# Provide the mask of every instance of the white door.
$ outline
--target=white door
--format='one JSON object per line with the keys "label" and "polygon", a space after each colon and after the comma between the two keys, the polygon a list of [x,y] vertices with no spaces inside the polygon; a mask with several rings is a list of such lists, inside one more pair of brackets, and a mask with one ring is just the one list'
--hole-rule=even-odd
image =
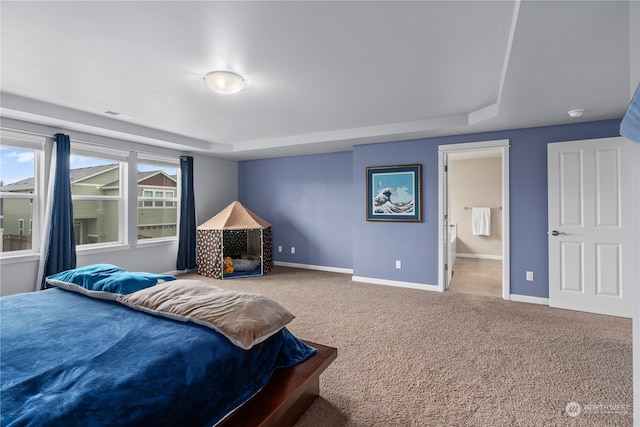
{"label": "white door", "polygon": [[636,145],[623,137],[548,144],[548,205],[549,243],[549,306],[631,318],[633,282],[632,269],[633,263],[638,262],[634,239],[636,235],[637,211],[634,216],[633,188],[637,188],[637,177],[633,171]]}

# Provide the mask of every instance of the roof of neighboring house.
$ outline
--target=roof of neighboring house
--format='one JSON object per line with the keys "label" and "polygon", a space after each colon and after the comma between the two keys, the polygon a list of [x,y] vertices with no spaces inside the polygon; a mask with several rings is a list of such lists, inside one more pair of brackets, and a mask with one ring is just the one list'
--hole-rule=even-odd
{"label": "roof of neighboring house", "polygon": [[71,183],[76,183],[88,178],[92,177],[111,170],[118,167],[118,164],[105,164],[107,165],[94,166],[79,168],[70,169],[70,173]]}
{"label": "roof of neighboring house", "polygon": [[[161,174],[176,182],[176,175],[167,175],[164,171],[160,170],[154,171],[138,171],[137,175],[137,181],[138,183],[152,176],[157,174]],[[108,184],[103,185],[103,188],[118,188],[119,184],[119,179]]]}
{"label": "roof of neighboring house", "polygon": [[[107,171],[119,166],[116,164],[108,164],[106,165],[85,167],[83,168],[75,168],[70,170],[70,178],[72,184]],[[29,177],[1,186],[0,191],[14,192],[34,189],[34,177]]]}
{"label": "roof of neighboring house", "polygon": [[[107,165],[94,166],[70,169],[70,174],[71,184],[77,183],[89,178],[111,170],[118,166],[118,164],[105,164]],[[34,189],[34,177],[29,177],[1,186],[0,187],[0,191],[13,192],[30,190]],[[172,175],[168,175],[164,171],[158,170],[156,171],[152,171],[138,172],[138,182],[148,178],[156,174],[161,173],[176,182],[176,177]],[[119,179],[110,183],[104,184],[102,188],[113,187],[117,188],[119,184]]]}
{"label": "roof of neighboring house", "polygon": [[34,178],[30,177],[16,181],[15,182],[0,186],[0,191],[11,192],[30,190],[34,189]]}

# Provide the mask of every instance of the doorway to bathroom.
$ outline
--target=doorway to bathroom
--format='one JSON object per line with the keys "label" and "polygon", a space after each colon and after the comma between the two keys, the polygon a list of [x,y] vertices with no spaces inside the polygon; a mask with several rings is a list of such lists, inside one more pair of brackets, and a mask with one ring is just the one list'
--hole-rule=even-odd
{"label": "doorway to bathroom", "polygon": [[508,215],[509,211],[508,194],[508,139],[475,143],[454,144],[439,146],[439,175],[440,251],[440,270],[439,289],[450,291],[509,298],[509,256]]}

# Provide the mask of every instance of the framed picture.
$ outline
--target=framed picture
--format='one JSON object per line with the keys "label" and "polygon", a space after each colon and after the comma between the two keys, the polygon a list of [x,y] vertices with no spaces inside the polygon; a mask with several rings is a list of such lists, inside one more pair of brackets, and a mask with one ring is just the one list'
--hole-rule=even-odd
{"label": "framed picture", "polygon": [[367,221],[399,221],[418,222],[422,221],[421,179],[421,164],[375,167],[367,167],[366,173],[367,183]]}

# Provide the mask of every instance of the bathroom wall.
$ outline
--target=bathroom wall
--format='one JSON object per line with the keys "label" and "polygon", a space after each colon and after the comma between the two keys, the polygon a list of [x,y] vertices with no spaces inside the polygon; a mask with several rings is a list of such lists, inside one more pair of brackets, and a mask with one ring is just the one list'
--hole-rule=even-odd
{"label": "bathroom wall", "polygon": [[[500,208],[502,195],[502,174],[500,157],[490,157],[459,160],[450,160],[449,165],[451,212],[451,221],[457,225],[458,240],[457,245],[457,253],[461,256],[468,255],[474,257],[498,259],[502,257],[502,212]],[[472,211],[464,207],[491,207],[490,236],[475,236],[472,232]]]}

